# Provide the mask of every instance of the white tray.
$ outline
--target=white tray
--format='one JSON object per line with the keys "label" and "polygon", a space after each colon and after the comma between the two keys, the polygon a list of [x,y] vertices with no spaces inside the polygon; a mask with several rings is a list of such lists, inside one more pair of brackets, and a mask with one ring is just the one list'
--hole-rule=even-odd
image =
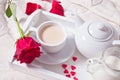
{"label": "white tray", "polygon": [[[10,64],[12,68],[23,72],[29,74],[33,75],[37,77],[39,77],[39,75],[46,75],[48,77],[53,77],[51,78],[49,79],[51,80],[73,80],[73,76],[70,77],[72,78],[69,78],[65,77],[64,70],[61,65],[63,64],[67,64],[67,69],[70,71],[72,71],[70,67],[73,65],[76,66],[76,71],[75,69],[76,75],[74,76],[79,78],[79,80],[92,80],[92,79],[89,73],[87,72],[86,67],[86,61],[87,59],[82,56],[77,50],[75,47],[75,51],[73,55],[73,56],[77,57],[77,61],[75,63],[72,59],[72,57],[68,60],[63,63],[59,64],[55,64],[53,65],[41,63],[39,61],[35,60],[31,65],[19,64],[19,62],[15,61],[14,63]],[[70,32],[73,33],[73,37],[74,37],[75,25],[72,21],[73,20],[69,20],[64,17],[57,15],[42,11],[38,10],[36,11],[32,14],[29,16],[24,25],[23,28],[25,32],[30,31],[28,30],[32,27],[30,26],[38,27],[42,22],[50,20],[54,21],[58,21],[65,25]]]}

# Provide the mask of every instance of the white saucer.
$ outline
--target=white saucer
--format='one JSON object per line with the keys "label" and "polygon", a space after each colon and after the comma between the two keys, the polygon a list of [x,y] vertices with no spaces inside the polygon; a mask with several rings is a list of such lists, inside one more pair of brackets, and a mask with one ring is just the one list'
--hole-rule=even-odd
{"label": "white saucer", "polygon": [[72,57],[72,56],[74,53],[75,49],[75,45],[73,36],[69,31],[68,33],[68,40],[67,38],[66,44],[63,48],[62,50],[57,53],[48,53],[46,52],[42,49],[41,49],[43,53],[42,54],[39,58],[37,58],[38,61],[45,64],[58,64],[62,63],[66,61],[71,57]]}

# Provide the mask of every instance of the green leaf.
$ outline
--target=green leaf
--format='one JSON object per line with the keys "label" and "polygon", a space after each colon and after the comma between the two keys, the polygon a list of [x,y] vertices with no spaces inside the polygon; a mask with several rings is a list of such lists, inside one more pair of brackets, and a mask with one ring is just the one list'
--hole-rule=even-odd
{"label": "green leaf", "polygon": [[15,3],[11,3],[10,5],[10,9],[11,11],[13,16],[15,17],[16,15],[16,9],[17,5]]}
{"label": "green leaf", "polygon": [[9,19],[12,15],[12,13],[10,7],[10,6],[9,4],[6,10],[6,15]]}

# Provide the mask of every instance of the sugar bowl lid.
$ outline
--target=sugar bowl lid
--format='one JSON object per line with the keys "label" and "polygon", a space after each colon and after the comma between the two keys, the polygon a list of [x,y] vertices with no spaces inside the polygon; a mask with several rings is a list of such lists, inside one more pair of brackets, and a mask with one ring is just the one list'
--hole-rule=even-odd
{"label": "sugar bowl lid", "polygon": [[111,38],[113,34],[113,30],[110,24],[99,21],[97,21],[90,23],[88,26],[88,32],[91,37],[97,40],[101,41],[105,41]]}

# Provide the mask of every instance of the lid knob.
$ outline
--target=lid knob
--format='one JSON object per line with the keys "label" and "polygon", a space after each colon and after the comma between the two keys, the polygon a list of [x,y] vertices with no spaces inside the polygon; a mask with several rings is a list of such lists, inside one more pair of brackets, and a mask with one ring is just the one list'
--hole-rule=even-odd
{"label": "lid knob", "polygon": [[111,37],[112,33],[112,29],[111,25],[101,22],[95,22],[91,23],[88,27],[88,29],[89,35],[98,40],[105,40]]}

